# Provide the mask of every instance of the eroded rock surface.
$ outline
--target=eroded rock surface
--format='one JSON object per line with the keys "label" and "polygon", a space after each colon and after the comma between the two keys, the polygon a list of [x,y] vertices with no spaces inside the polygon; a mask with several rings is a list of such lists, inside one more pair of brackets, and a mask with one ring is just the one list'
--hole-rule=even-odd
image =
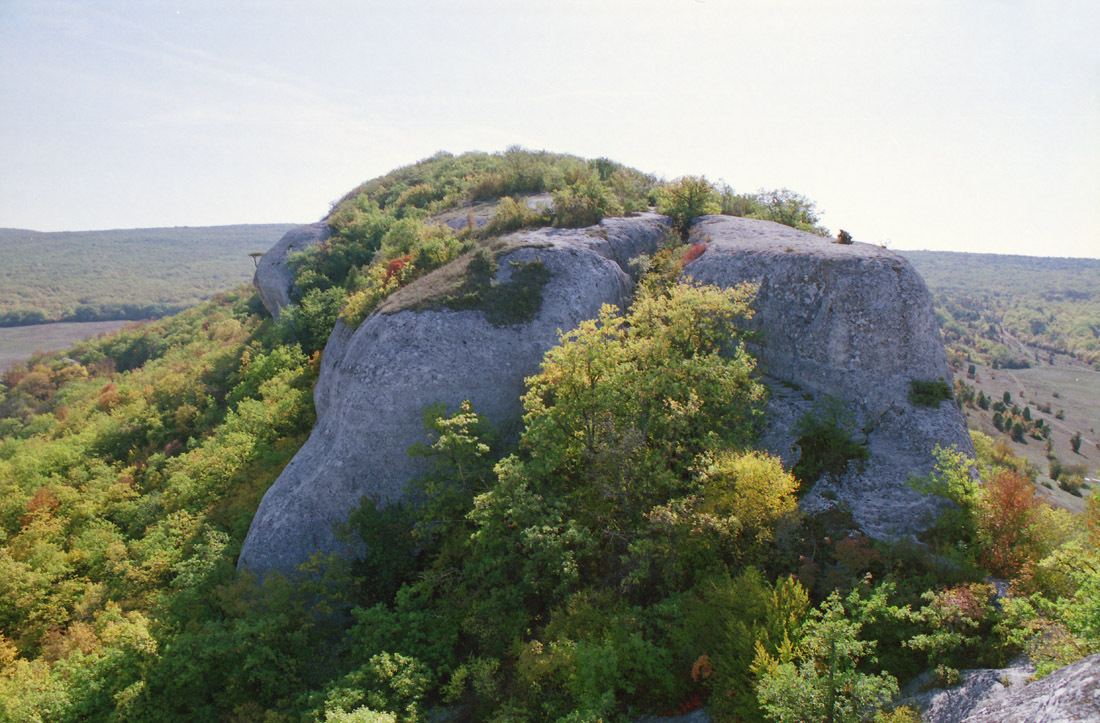
{"label": "eroded rock surface", "polygon": [[506,282],[511,262],[542,261],[551,278],[543,288],[541,309],[530,323],[494,327],[481,310],[431,310],[373,314],[354,331],[338,323],[325,348],[320,379],[314,393],[319,417],[310,437],[263,498],[242,549],[238,566],[262,573],[273,569],[288,573],[314,553],[341,550],[333,527],[343,523],[364,496],[382,503],[401,497],[407,482],[425,471],[425,461],[408,457],[407,448],[426,439],[422,428],[422,408],[440,401],[453,411],[465,400],[507,434],[519,425],[524,379],[537,372],[545,352],[558,343],[560,334],[597,315],[603,303],[626,306],[634,285],[624,266],[637,254],[654,252],[667,227],[665,218],[650,213],[639,217],[607,219],[591,229],[544,229],[516,233],[525,246],[500,257],[497,282]]}
{"label": "eroded rock surface", "polygon": [[277,320],[282,308],[291,304],[291,293],[294,282],[293,277],[286,265],[287,258],[290,253],[302,251],[327,239],[332,232],[327,222],[321,222],[305,225],[290,230],[263,256],[257,265],[253,282],[267,311]]}
{"label": "eroded rock surface", "polygon": [[1018,665],[1004,669],[986,669],[962,671],[960,685],[950,689],[927,691],[905,702],[919,706],[925,723],[1000,723],[1017,721],[1031,723],[1072,723],[1100,721],[1100,655],[1093,655],[1056,671],[1038,681],[1028,682],[1035,669],[1028,665]]}
{"label": "eroded rock surface", "polygon": [[911,475],[926,476],[935,463],[931,451],[936,444],[974,453],[965,422],[954,402],[945,401],[932,408],[916,406],[909,401],[910,381],[952,381],[931,298],[923,281],[905,259],[881,247],[865,244],[843,245],[775,223],[714,215],[695,222],[692,240],[710,242],[707,251],[684,270],[698,282],[729,286],[745,280],[759,284],[752,327],[761,334],[752,348],[772,389],[764,445],[791,464],[799,458],[793,431],[799,417],[829,396],[838,399],[851,411],[858,441],[865,441],[871,454],[860,470],[854,463],[838,478],[823,477],[802,503],[810,511],[832,503],[833,496],[847,503],[862,531],[877,537],[890,537],[922,530],[938,507],[937,501],[911,490],[906,483]]}

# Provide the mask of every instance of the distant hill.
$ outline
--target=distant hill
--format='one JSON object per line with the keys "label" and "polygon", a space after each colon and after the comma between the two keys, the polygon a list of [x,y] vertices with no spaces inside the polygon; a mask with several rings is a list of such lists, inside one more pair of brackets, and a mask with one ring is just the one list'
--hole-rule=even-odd
{"label": "distant hill", "polygon": [[1025,256],[936,251],[899,251],[898,253],[908,259],[922,275],[933,292],[958,291],[1004,296],[1028,295],[1055,298],[1059,297],[1100,299],[1100,259]]}
{"label": "distant hill", "polygon": [[14,326],[56,321],[93,321],[149,318],[177,312],[250,279],[254,265],[249,253],[265,251],[295,224],[262,224],[201,227],[182,227],[66,232],[40,232],[22,229],[0,229],[0,326]]}
{"label": "distant hill", "polygon": [[969,353],[971,360],[1002,367],[1028,366],[1021,345],[1052,353],[1066,354],[1100,370],[1100,259],[1036,257],[932,251],[904,251],[900,254],[908,259],[924,278],[934,297],[940,322],[948,347]]}

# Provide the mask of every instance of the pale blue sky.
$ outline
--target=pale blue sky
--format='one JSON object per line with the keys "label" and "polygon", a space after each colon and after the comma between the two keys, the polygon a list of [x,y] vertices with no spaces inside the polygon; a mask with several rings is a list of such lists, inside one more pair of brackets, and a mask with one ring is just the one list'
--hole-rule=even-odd
{"label": "pale blue sky", "polygon": [[667,178],[689,173],[724,179],[739,191],[786,186],[817,201],[828,226],[889,247],[1100,257],[1100,2],[1001,1],[658,0],[520,2],[147,0],[68,2],[2,0],[0,15],[0,226],[47,230],[314,221],[355,184],[438,151],[500,150],[509,145],[608,157]]}

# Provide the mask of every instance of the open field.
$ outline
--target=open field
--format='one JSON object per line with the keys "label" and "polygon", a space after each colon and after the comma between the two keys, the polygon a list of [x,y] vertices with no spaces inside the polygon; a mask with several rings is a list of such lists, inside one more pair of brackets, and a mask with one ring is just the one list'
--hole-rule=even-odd
{"label": "open field", "polygon": [[[1038,491],[1052,503],[1075,511],[1083,508],[1083,499],[1063,490],[1049,478],[1051,455],[1065,466],[1085,466],[1085,479],[1100,479],[1100,451],[1096,446],[1100,419],[1100,260],[1028,257],[962,253],[902,251],[923,276],[933,296],[955,378],[983,392],[993,401],[1002,401],[1007,391],[1013,405],[1049,426],[1051,449],[1047,451],[1047,440],[1025,435],[1018,442],[992,424],[994,411],[968,407],[964,410],[970,426],[1010,445],[1016,454],[1026,457],[1039,470]],[[1073,451],[1069,438],[1079,431],[1082,439],[1078,452]],[[1095,482],[1080,491],[1086,497],[1095,490]]]}
{"label": "open field", "polygon": [[[1013,404],[1029,408],[1033,418],[1044,420],[1051,428],[1052,453],[1066,466],[1083,465],[1086,469],[1086,478],[1100,479],[1100,450],[1096,445],[1100,437],[1095,430],[1100,427],[1100,373],[1066,357],[1059,357],[1054,365],[1042,365],[1024,369],[994,369],[978,364],[974,380],[955,373],[994,400],[1002,400],[1005,392],[1009,392]],[[1040,472],[1039,493],[1053,503],[1074,511],[1083,510],[1083,498],[1072,495],[1052,483],[1048,476],[1050,463],[1045,442],[1025,435],[1023,442],[1013,441],[1008,435],[994,428],[991,410],[964,409],[969,426],[1010,444],[1015,453],[1030,460]],[[1070,437],[1076,432],[1080,432],[1082,439],[1078,453],[1071,450]],[[1050,404],[1050,414],[1039,410],[1040,405]],[[1091,482],[1092,490],[1083,490],[1085,498],[1096,489]]]}
{"label": "open field", "polygon": [[122,321],[102,321],[98,322],[67,322],[4,328],[0,328],[0,374],[39,351],[46,352],[64,349],[79,341],[104,332],[114,331],[134,322]]}

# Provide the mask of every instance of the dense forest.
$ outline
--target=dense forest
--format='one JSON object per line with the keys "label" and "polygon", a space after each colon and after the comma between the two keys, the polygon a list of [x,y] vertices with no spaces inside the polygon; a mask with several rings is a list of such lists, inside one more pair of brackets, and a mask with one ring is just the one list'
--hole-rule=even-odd
{"label": "dense forest", "polygon": [[[691,177],[667,183],[611,162],[514,150],[501,154],[439,155],[363,185],[333,207],[331,240],[293,259],[298,305],[274,324],[249,287],[223,293],[185,312],[20,365],[3,375],[0,403],[0,713],[9,720],[419,721],[445,709],[458,720],[630,720],[706,707],[719,721],[918,721],[899,696],[900,687],[930,669],[931,685],[951,684],[962,667],[995,666],[1023,652],[1045,673],[1100,648],[1100,503],[1075,516],[1039,503],[1026,464],[987,436],[974,435],[980,481],[970,474],[972,461],[942,449],[936,473],[914,485],[955,503],[922,541],[879,542],[863,536],[842,509],[816,518],[799,513],[796,500],[814,479],[810,464],[793,471],[756,447],[766,390],[738,330],[752,312],[753,287],[720,290],[679,279],[693,252],[677,231],[639,266],[635,301],[565,335],[526,386],[524,431],[509,445],[471,407],[425,409],[423,444],[408,451],[432,461],[433,472],[410,483],[410,503],[378,509],[367,499],[343,531],[364,553],[356,559],[314,557],[295,577],[237,575],[235,561],[259,499],[307,437],[315,417],[311,393],[325,340],[338,317],[354,325],[414,279],[457,258],[465,272],[438,302],[459,307],[487,289],[501,233],[531,225],[579,226],[656,205],[682,231],[698,214],[723,212],[766,218],[820,232],[813,203],[787,190],[744,194]],[[500,208],[488,227],[441,228],[431,215],[486,199]],[[529,208],[523,196],[551,193],[551,208]],[[828,420],[807,419],[806,427],[835,435]],[[992,579],[1010,581],[1000,595]]]}
{"label": "dense forest", "polygon": [[177,312],[250,279],[253,269],[252,253],[264,251],[293,226],[283,224],[192,227],[46,233],[16,229],[0,229],[0,327],[60,321],[80,322],[155,318]]}

